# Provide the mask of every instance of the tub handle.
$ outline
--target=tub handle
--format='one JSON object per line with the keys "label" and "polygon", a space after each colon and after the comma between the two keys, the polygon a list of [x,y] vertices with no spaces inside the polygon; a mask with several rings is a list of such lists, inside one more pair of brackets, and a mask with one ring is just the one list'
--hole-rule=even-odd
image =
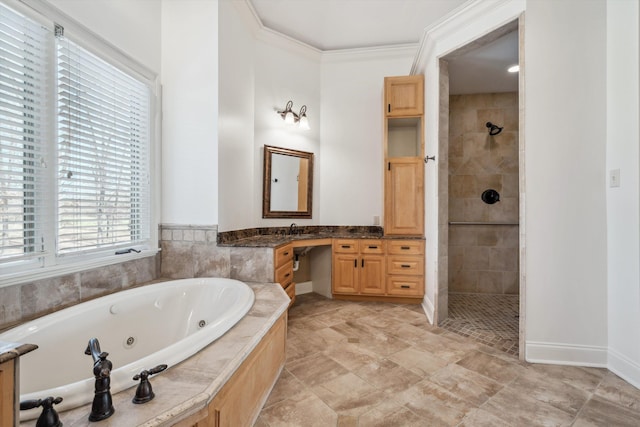
{"label": "tub handle", "polygon": [[155,393],[153,392],[151,384],[148,379],[149,376],[155,374],[159,373],[163,371],[167,368],[167,364],[162,364],[148,370],[144,370],[134,376],[133,379],[134,381],[141,380],[136,390],[135,397],[131,400],[135,404],[140,404],[145,403],[151,400],[155,397]]}
{"label": "tub handle", "polygon": [[53,407],[53,405],[61,403],[63,399],[62,397],[55,397],[51,396],[44,399],[33,399],[20,402],[20,410],[28,410],[42,406],[43,410],[37,422],[36,426],[57,427],[61,425],[58,414]]}

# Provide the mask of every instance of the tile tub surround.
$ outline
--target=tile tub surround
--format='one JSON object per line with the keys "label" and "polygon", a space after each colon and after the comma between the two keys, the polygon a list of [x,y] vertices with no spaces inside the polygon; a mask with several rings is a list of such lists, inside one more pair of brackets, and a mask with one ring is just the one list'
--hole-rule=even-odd
{"label": "tile tub surround", "polygon": [[365,303],[329,300],[316,294],[299,295],[289,312],[286,365],[256,423],[256,427],[313,426],[492,426],[622,426],[637,427],[640,416],[640,391],[605,369],[525,363],[509,355],[429,324],[417,306],[382,303]]}
{"label": "tile tub surround", "polygon": [[[449,98],[448,195],[448,220],[452,222],[481,222],[518,223],[519,217],[518,92],[463,95],[453,95]],[[448,275],[449,291],[460,292],[517,294],[519,290],[518,241],[518,226],[501,225],[497,226],[464,226],[451,224],[449,229]],[[481,201],[481,194],[489,188],[500,192],[500,201],[490,205]],[[488,136],[487,121],[505,127],[499,135]]]}
{"label": "tile tub surround", "polygon": [[25,354],[38,348],[38,347],[32,344],[10,343],[11,342],[0,341],[0,364],[17,358]]}
{"label": "tile tub surround", "polygon": [[[168,426],[202,409],[206,406],[280,316],[287,310],[289,299],[279,285],[268,283],[248,283],[255,293],[256,299],[254,305],[244,318],[220,338],[190,358],[150,378],[156,397],[151,401],[142,405],[134,405],[131,400],[135,393],[135,386],[112,396],[116,413],[109,418],[100,422],[99,426],[110,427],[124,427],[143,426],[147,427]],[[92,405],[88,404],[78,408],[60,413],[60,418],[65,427],[85,427],[98,425],[87,420]],[[33,421],[20,423],[20,427],[29,427],[33,425]],[[90,373],[91,367],[89,362],[88,369]]]}
{"label": "tile tub surround", "polygon": [[85,301],[156,280],[159,276],[160,255],[148,257],[51,278],[38,280],[10,286],[0,287],[0,331],[5,330],[22,323],[80,303]]}

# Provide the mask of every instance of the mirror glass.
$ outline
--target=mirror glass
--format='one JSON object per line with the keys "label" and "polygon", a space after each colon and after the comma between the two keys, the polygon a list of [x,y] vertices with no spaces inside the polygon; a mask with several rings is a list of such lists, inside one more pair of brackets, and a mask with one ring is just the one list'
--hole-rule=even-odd
{"label": "mirror glass", "polygon": [[313,158],[313,153],[264,145],[263,210],[263,218],[311,218],[312,206]]}

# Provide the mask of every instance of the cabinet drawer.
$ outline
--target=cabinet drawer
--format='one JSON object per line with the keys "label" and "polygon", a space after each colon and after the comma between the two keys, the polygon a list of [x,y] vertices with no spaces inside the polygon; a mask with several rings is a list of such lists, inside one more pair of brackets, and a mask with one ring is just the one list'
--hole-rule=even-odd
{"label": "cabinet drawer", "polygon": [[288,305],[292,305],[295,300],[296,295],[295,292],[295,283],[292,282],[286,287],[284,289],[287,294],[291,300],[290,304]]}
{"label": "cabinet drawer", "polygon": [[388,256],[387,271],[388,274],[413,275],[424,275],[424,258],[421,256],[398,256]]}
{"label": "cabinet drawer", "polygon": [[275,258],[274,256],[275,267],[278,268],[287,263],[293,261],[293,250],[292,245],[288,244],[286,245],[275,249]]}
{"label": "cabinet drawer", "polygon": [[424,281],[422,277],[396,275],[387,277],[387,292],[389,295],[404,296],[424,296]]}
{"label": "cabinet drawer", "polygon": [[358,241],[355,239],[335,239],[333,243],[333,251],[337,253],[358,253]]}
{"label": "cabinet drawer", "polygon": [[360,253],[365,254],[384,254],[384,248],[383,241],[378,239],[364,239],[360,241]]}
{"label": "cabinet drawer", "polygon": [[293,267],[291,262],[280,267],[276,271],[276,275],[275,280],[279,283],[284,287],[288,286],[293,280]]}
{"label": "cabinet drawer", "polygon": [[401,255],[420,255],[424,254],[424,240],[410,240],[389,240],[387,243],[387,253],[392,255],[396,254]]}

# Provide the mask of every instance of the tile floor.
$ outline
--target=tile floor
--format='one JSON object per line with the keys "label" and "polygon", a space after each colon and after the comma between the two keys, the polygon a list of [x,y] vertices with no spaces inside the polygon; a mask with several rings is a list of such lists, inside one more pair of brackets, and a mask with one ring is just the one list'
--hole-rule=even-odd
{"label": "tile floor", "polygon": [[521,362],[513,356],[429,324],[419,306],[335,301],[313,294],[299,295],[290,311],[286,364],[255,425],[259,427],[296,426],[489,426],[493,427],[510,426],[640,426],[640,391],[605,369],[530,364]]}
{"label": "tile floor", "polygon": [[517,357],[519,352],[519,295],[507,295],[460,293],[454,293],[450,292],[448,296],[448,317],[439,326],[449,331],[513,355]]}

